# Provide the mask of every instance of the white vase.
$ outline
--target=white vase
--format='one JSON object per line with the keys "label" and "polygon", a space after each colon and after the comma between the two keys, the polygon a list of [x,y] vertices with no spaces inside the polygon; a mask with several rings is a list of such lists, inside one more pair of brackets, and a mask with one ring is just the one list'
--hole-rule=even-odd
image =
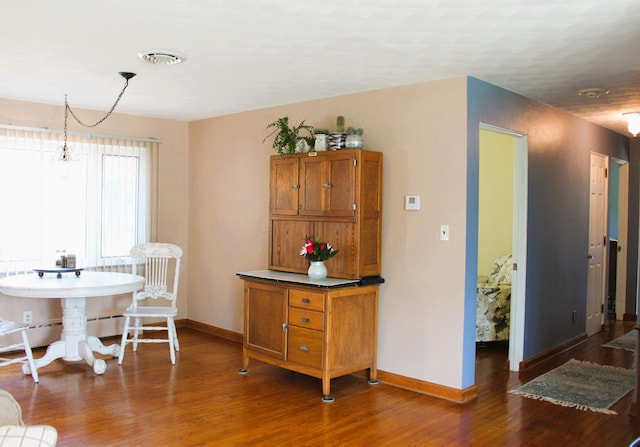
{"label": "white vase", "polygon": [[329,143],[329,135],[323,134],[316,134],[315,137],[315,151],[325,151],[328,149]]}
{"label": "white vase", "polygon": [[309,145],[305,139],[298,139],[296,143],[296,146],[295,153],[303,153],[308,152],[310,148]]}
{"label": "white vase", "polygon": [[324,261],[311,261],[309,266],[308,273],[309,278],[313,281],[322,280],[326,278],[328,273]]}

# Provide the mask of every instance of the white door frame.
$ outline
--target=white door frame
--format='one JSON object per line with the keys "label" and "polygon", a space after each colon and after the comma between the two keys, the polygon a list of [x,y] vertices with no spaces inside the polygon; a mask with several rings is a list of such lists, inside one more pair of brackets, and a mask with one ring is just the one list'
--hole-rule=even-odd
{"label": "white door frame", "polygon": [[528,208],[527,204],[528,194],[528,137],[524,134],[484,123],[480,123],[480,129],[514,137],[514,161],[513,228],[513,250],[514,270],[512,274],[511,305],[510,316],[509,367],[510,371],[518,371],[524,355],[525,310],[526,292],[527,226]]}
{"label": "white door frame", "polygon": [[615,299],[616,303],[616,320],[623,320],[626,312],[626,296],[627,274],[627,259],[628,227],[627,223],[628,215],[628,198],[629,176],[629,162],[613,159],[611,163],[616,163],[620,165],[619,172],[620,172],[618,184],[618,235],[617,270]]}

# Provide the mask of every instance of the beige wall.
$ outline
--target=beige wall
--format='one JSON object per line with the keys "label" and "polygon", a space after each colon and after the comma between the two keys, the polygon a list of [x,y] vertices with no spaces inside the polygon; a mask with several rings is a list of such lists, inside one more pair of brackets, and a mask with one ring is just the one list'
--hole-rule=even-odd
{"label": "beige wall", "polygon": [[[269,156],[273,154],[270,141],[262,142],[267,133],[265,126],[278,117],[289,115],[296,123],[303,119],[313,126],[334,129],[336,115],[345,115],[346,126],[363,127],[365,149],[384,152],[382,275],[387,282],[380,287],[379,347],[379,368],[388,372],[461,389],[466,217],[466,78],[458,78],[305,102],[198,121],[189,124],[190,149],[189,154],[189,286],[188,315],[190,319],[237,332],[242,332],[242,283],[234,274],[240,271],[266,268],[268,243],[268,190]],[[422,200],[421,211],[404,211],[403,206],[406,194],[419,194]],[[439,241],[440,224],[450,225],[450,242]]]}
{"label": "beige wall", "polygon": [[[158,170],[159,177],[158,232],[158,239],[187,247],[188,243],[188,126],[185,122],[139,117],[115,113],[98,127],[93,129],[83,128],[69,119],[69,131],[84,131],[88,133],[147,138],[152,137],[161,140]],[[0,98],[0,123],[22,126],[57,129],[62,130],[64,122],[64,106],[9,100]],[[2,318],[22,321],[22,311],[32,309],[35,323],[61,318],[60,300],[33,299],[23,299],[3,296],[0,300]],[[116,314],[124,309],[130,300],[130,296],[88,299],[88,316],[108,314]],[[122,330],[122,319],[89,323],[88,329],[93,334],[101,336],[119,334]],[[34,346],[46,345],[60,336],[60,325],[50,329],[39,329],[30,331],[29,335]],[[188,287],[187,276],[183,272],[180,293],[180,318],[186,318]],[[92,123],[101,118],[105,112],[88,111],[74,108],[74,110],[84,122]],[[188,255],[183,264],[185,271],[189,271]]]}
{"label": "beige wall", "polygon": [[[313,126],[334,129],[336,115],[344,115],[348,126],[364,128],[365,149],[384,152],[383,201],[383,276],[387,282],[380,287],[379,368],[387,372],[455,388],[461,388],[466,226],[466,78],[457,78],[299,103],[187,123],[114,114],[95,133],[158,138],[164,142],[160,145],[159,240],[177,243],[186,249],[180,296],[180,316],[235,332],[242,333],[242,284],[235,274],[240,271],[267,268],[268,232],[268,190],[269,156],[273,154],[270,141],[262,142],[267,133],[265,126],[278,117],[288,115],[296,122],[304,119]],[[63,117],[63,107],[0,99],[0,123],[60,129]],[[23,301],[3,296],[3,306],[11,307],[9,318],[19,319],[26,305],[43,319],[59,317],[59,303],[48,300]],[[89,313],[104,313],[104,306],[121,309],[129,298],[124,296],[119,301],[90,303]],[[403,206],[406,194],[419,194],[423,202],[421,211],[404,211]],[[90,326],[89,330],[102,336],[120,332],[120,321],[98,328]],[[35,344],[59,336],[59,326],[36,338]],[[450,225],[450,242],[439,241],[440,224]],[[86,112],[86,121],[100,118],[102,112]]]}
{"label": "beige wall", "polygon": [[478,244],[478,274],[488,276],[492,271],[493,263],[497,256],[512,254],[513,224],[514,159],[515,152],[513,136],[502,134],[481,129],[480,134],[479,191]]}

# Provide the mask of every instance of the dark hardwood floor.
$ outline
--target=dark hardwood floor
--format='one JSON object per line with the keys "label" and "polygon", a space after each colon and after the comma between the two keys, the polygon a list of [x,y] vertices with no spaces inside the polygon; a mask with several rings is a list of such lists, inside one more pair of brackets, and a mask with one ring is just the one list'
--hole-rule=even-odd
{"label": "dark hardwood floor", "polygon": [[[616,323],[607,331],[596,335],[573,349],[520,374],[507,371],[505,347],[479,349],[477,359],[478,398],[466,404],[457,404],[383,384],[369,385],[364,377],[352,375],[332,380],[333,404],[321,402],[321,381],[251,360],[249,375],[238,375],[241,364],[241,345],[189,329],[179,329],[181,348],[176,366],[170,365],[167,345],[142,345],[136,355],[128,351],[122,366],[118,366],[116,359],[108,359],[106,373],[98,377],[86,364],[58,361],[40,369],[40,383],[36,385],[15,365],[0,369],[0,386],[12,393],[21,405],[25,422],[31,424],[45,423],[55,426],[59,433],[59,446],[435,446],[625,446],[640,433],[638,420],[628,415],[632,398],[631,392],[613,407],[617,416],[572,409],[506,393],[571,358],[629,368],[633,367],[633,353],[600,346],[633,327]],[[39,348],[34,354],[39,357],[43,352]]]}

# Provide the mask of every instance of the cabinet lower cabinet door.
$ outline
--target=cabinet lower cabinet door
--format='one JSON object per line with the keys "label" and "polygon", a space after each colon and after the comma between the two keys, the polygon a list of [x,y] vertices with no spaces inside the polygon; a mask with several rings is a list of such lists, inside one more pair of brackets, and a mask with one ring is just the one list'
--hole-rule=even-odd
{"label": "cabinet lower cabinet door", "polygon": [[288,361],[315,368],[322,368],[323,352],[323,332],[295,327],[289,327],[288,341]]}
{"label": "cabinet lower cabinet door", "polygon": [[246,283],[245,288],[245,344],[256,352],[280,359],[285,359],[286,333],[282,325],[286,321],[288,294],[287,289],[256,283]]}

